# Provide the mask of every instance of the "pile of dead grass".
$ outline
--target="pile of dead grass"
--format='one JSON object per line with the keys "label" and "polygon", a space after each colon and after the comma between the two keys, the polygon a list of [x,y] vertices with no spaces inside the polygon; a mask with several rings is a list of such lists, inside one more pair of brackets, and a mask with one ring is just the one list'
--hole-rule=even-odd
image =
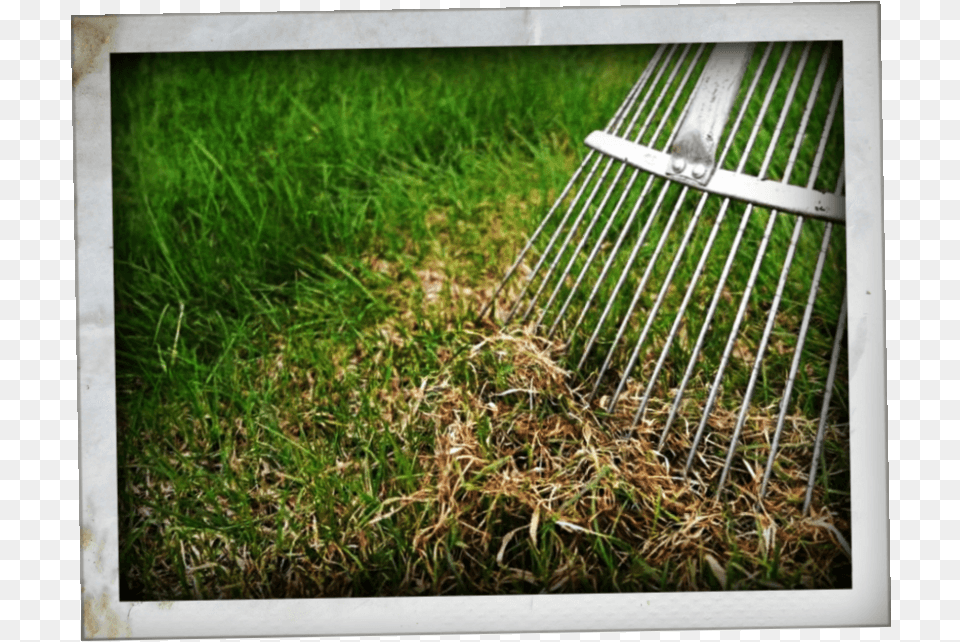
{"label": "pile of dead grass", "polygon": [[[412,534],[414,550],[428,550],[456,532],[457,546],[478,565],[496,569],[487,590],[501,589],[505,580],[521,579],[541,590],[588,590],[592,586],[608,586],[602,556],[612,557],[615,565],[639,565],[655,569],[675,568],[675,572],[625,573],[614,585],[618,591],[715,589],[841,587],[848,566],[847,519],[823,505],[817,493],[812,516],[800,515],[812,444],[801,444],[815,428],[810,420],[792,416],[775,474],[762,505],[757,502],[761,473],[743,457],[722,500],[711,496],[724,461],[719,456],[737,417],[723,409],[715,412],[689,481],[682,478],[678,469],[691,441],[689,426],[673,430],[662,453],[654,450],[669,407],[652,408],[635,433],[628,430],[643,390],[629,388],[613,416],[602,416],[583,401],[582,391],[570,386],[575,379],[559,366],[559,346],[526,332],[492,332],[474,336],[470,348],[444,364],[435,381],[424,381],[418,390],[433,392],[432,402],[418,405],[418,424],[436,429],[434,449],[419,456],[425,475],[420,492],[386,500],[374,523],[415,506],[433,518]],[[750,419],[743,442],[768,441],[776,416],[759,409]],[[556,561],[551,572],[533,573],[529,564],[539,557]],[[459,380],[453,371],[470,371],[476,376]],[[706,568],[715,581],[705,581]],[[798,451],[807,446],[806,460]],[[597,542],[606,550],[598,555]]]}

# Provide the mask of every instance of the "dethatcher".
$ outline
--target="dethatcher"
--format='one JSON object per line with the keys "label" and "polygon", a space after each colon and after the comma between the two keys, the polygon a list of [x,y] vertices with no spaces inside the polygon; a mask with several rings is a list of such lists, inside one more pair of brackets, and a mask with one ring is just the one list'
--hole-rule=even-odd
{"label": "dethatcher", "polygon": [[[763,499],[787,442],[793,462],[803,460],[809,471],[802,511],[809,511],[827,433],[843,434],[847,379],[842,358],[846,317],[841,52],[838,43],[726,43],[714,45],[660,45],[606,128],[586,136],[587,154],[508,271],[485,310],[505,324],[530,325],[537,332],[563,342],[573,375],[584,381],[582,402],[612,415],[629,395],[633,429],[643,422],[659,431],[658,453],[699,490],[721,496],[733,476],[760,477],[758,500]],[[687,431],[687,452],[663,452],[672,430]],[[717,412],[724,407],[730,420],[725,431],[715,430]],[[720,470],[707,484],[697,472],[706,465]],[[514,295],[501,306],[498,300],[512,279]],[[798,416],[811,417],[805,434],[797,434]],[[754,415],[768,407],[770,420],[763,425]],[[745,443],[747,424],[756,443]]]}

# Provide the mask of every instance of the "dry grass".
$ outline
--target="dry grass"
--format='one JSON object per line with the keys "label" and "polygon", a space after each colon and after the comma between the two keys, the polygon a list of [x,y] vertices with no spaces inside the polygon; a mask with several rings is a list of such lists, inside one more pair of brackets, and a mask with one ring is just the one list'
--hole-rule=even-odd
{"label": "dry grass", "polygon": [[[678,563],[690,570],[677,576],[670,590],[700,590],[712,587],[702,580],[705,567],[727,588],[781,588],[785,585],[765,577],[763,565],[777,556],[778,575],[798,578],[800,586],[834,587],[836,565],[844,565],[846,520],[823,507],[807,518],[799,512],[806,483],[803,458],[790,455],[813,426],[807,418],[791,417],[793,441],[785,440],[776,476],[761,508],[755,502],[762,472],[743,459],[735,491],[718,501],[697,491],[714,485],[723,461],[713,454],[701,455],[689,484],[678,475],[672,455],[689,449],[690,431],[678,431],[669,438],[664,453],[653,451],[667,407],[655,410],[633,435],[626,434],[639,400],[636,389],[628,391],[614,416],[601,418],[580,401],[580,390],[570,388],[570,376],[556,364],[556,346],[526,332],[478,334],[465,359],[470,367],[481,372],[492,361],[510,364],[510,373],[497,387],[486,381],[477,390],[454,385],[442,370],[434,381],[425,380],[413,396],[419,400],[426,389],[435,395],[429,410],[419,410],[420,422],[436,429],[435,450],[421,454],[420,464],[427,473],[421,491],[389,500],[389,507],[375,519],[384,519],[412,505],[428,505],[434,518],[413,534],[414,548],[427,550],[456,529],[465,554],[487,560],[496,550],[497,578],[523,578],[545,591],[562,590],[574,573],[576,590],[604,571],[576,552],[591,549],[591,541],[607,541],[618,565],[637,555],[655,569]],[[530,575],[522,547],[510,543],[526,538],[535,547],[554,546],[556,558],[567,560],[546,577]],[[705,451],[731,431],[736,417],[721,411],[710,418],[713,429]],[[751,416],[746,442],[767,438],[775,420],[768,413]],[[519,524],[505,533],[496,529],[490,514],[492,506],[499,508],[499,521]],[[623,590],[655,589],[653,577]],[[740,567],[742,577],[734,582],[726,581],[731,564]]]}

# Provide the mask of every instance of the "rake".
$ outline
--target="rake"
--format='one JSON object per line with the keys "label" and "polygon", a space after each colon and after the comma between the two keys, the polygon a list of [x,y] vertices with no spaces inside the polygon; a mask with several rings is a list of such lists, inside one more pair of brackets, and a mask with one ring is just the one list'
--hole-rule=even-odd
{"label": "rake", "polygon": [[[841,59],[839,48],[830,43],[715,44],[659,46],[607,126],[586,136],[588,153],[503,278],[481,316],[494,311],[507,283],[525,269],[515,300],[500,311],[501,322],[527,324],[546,337],[563,336],[568,359],[578,359],[575,370],[594,383],[585,402],[598,402],[611,415],[625,393],[638,403],[630,430],[645,421],[653,400],[672,397],[656,448],[660,453],[680,418],[693,439],[682,465],[683,476],[694,482],[695,463],[708,463],[701,450],[708,441],[722,466],[715,492],[720,496],[735,470],[737,453],[755,398],[779,407],[772,437],[764,430],[767,453],[758,500],[762,500],[771,482],[794,395],[808,415],[820,401],[819,428],[790,447],[811,457],[803,513],[809,511],[827,429],[834,387],[844,388],[838,376],[846,318]],[[726,447],[715,445],[712,418],[722,399],[740,403]],[[687,398],[694,387],[707,389],[704,399]],[[759,474],[742,458],[748,476]],[[771,381],[785,381],[776,392]]]}

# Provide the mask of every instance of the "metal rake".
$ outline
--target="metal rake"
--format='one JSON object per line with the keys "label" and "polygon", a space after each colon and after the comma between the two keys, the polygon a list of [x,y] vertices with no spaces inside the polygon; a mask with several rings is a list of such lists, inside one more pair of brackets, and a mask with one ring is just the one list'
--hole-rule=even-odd
{"label": "metal rake", "polygon": [[[672,428],[691,404],[699,414],[682,472],[687,478],[696,461],[720,398],[740,398],[738,411],[715,492],[719,495],[729,481],[738,447],[758,386],[769,397],[772,379],[785,381],[779,395],[779,408],[758,497],[766,495],[798,380],[819,391],[820,415],[812,450],[803,512],[809,510],[838,373],[846,318],[842,114],[842,78],[839,48],[830,43],[771,43],[761,46],[727,43],[715,45],[660,45],[606,128],[586,137],[588,153],[512,265],[481,315],[494,312],[503,289],[523,265],[528,267],[515,300],[501,311],[503,323],[525,323],[551,338],[559,332],[570,357],[580,356],[575,370],[594,379],[588,403],[599,397],[609,414],[630,387],[639,402],[631,427],[644,420],[655,394],[672,397],[656,450],[662,451]],[[711,381],[704,400],[682,403],[694,380]],[[723,390],[732,365],[741,383],[736,390]],[[807,392],[804,405],[815,403]],[[747,256],[754,255],[747,273]]]}

